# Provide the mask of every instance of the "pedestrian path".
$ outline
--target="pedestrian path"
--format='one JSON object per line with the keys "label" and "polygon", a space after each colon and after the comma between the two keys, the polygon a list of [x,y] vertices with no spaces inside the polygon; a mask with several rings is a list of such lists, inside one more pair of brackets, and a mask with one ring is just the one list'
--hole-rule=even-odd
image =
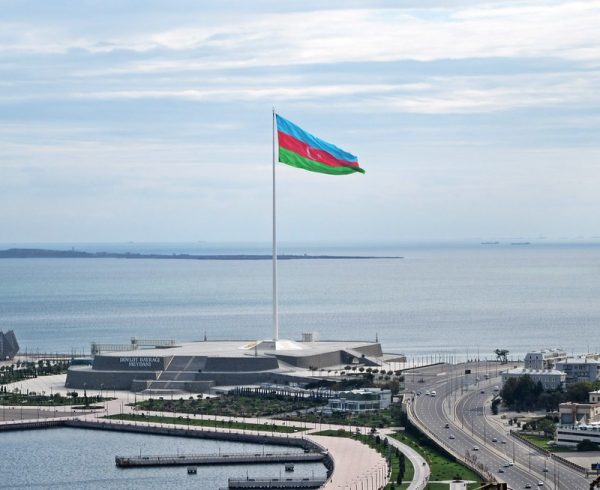
{"label": "pedestrian path", "polygon": [[327,448],[334,461],[334,472],[331,479],[321,488],[326,490],[341,489],[363,489],[365,484],[369,484],[368,488],[379,488],[384,486],[387,481],[388,466],[384,457],[368,446],[354,439],[341,437],[308,435],[307,438]]}
{"label": "pedestrian path", "polygon": [[425,488],[430,476],[430,468],[426,460],[416,451],[411,447],[392,437],[389,435],[393,432],[389,429],[381,432],[387,435],[388,442],[392,446],[399,449],[410,461],[414,469],[414,474],[413,479],[408,488],[408,490],[419,490]]}

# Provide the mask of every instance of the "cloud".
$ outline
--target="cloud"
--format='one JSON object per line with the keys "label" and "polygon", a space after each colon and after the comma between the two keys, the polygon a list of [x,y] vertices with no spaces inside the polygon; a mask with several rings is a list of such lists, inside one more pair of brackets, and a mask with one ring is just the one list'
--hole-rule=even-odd
{"label": "cloud", "polygon": [[211,23],[211,18],[189,20],[181,17],[181,27],[153,32],[146,27],[146,32],[104,36],[101,31],[84,36],[26,25],[3,24],[0,51],[47,53],[82,49],[91,53],[104,53],[123,50],[161,54],[161,50],[194,54],[195,50],[203,50],[206,55],[176,60],[172,57],[167,61],[153,59],[129,65],[125,69],[144,71],[157,71],[230,67],[373,61],[459,59],[483,57],[528,57],[537,56],[596,61],[600,44],[600,0],[588,0],[584,2],[565,1],[549,4],[545,2],[522,3],[506,2],[477,6],[425,8],[344,9],[252,15]]}
{"label": "cloud", "polygon": [[600,103],[600,94],[597,89],[600,82],[600,71],[573,72],[493,76],[436,76],[423,78],[420,83],[327,83],[313,84],[308,77],[300,77],[280,83],[277,77],[266,82],[262,77],[246,78],[242,83],[238,81],[228,84],[205,80],[203,88],[148,88],[130,83],[128,89],[94,90],[84,92],[46,93],[27,95],[17,98],[10,94],[0,97],[0,101],[56,99],[95,100],[116,101],[120,100],[169,99],[216,103],[255,102],[276,103],[305,103],[327,101],[328,107],[362,113],[375,111],[425,113],[425,114],[494,112],[536,107],[581,106]]}
{"label": "cloud", "polygon": [[[600,92],[600,0],[494,2],[426,0],[410,2],[339,0],[322,9],[316,0],[299,3],[267,1],[237,2],[191,2],[186,10],[150,0],[146,9],[116,3],[76,5],[58,0],[51,8],[9,7],[0,22],[0,202],[0,226],[12,239],[64,235],[124,239],[132,226],[136,239],[201,236],[261,239],[268,234],[272,106],[310,131],[357,154],[368,173],[360,178],[332,179],[281,166],[281,207],[289,216],[287,236],[337,237],[341,227],[349,238],[373,234],[393,239],[406,233],[433,236],[442,224],[448,235],[471,235],[479,229],[509,231],[514,221],[549,229],[569,229],[576,219],[595,230],[600,199],[593,188],[597,177]],[[343,225],[332,222],[339,207],[354,209]],[[307,206],[324,207],[319,213],[307,213]],[[204,222],[201,234],[196,227],[198,213]]]}

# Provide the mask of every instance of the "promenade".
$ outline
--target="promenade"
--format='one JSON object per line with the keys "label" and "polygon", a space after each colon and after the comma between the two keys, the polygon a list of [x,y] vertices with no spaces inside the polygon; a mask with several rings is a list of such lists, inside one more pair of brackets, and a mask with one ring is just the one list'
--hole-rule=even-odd
{"label": "promenade", "polygon": [[[156,422],[107,420],[106,415],[139,413],[127,404],[147,398],[124,391],[105,390],[102,395],[116,398],[100,404],[103,408],[93,411],[68,413],[69,408],[65,407],[55,412],[55,407],[29,407],[25,408],[35,421],[34,414],[40,413],[40,419],[51,420],[54,412],[59,418],[93,422],[95,427],[98,423],[107,428],[126,430],[133,427],[142,431],[144,427],[151,429],[181,429],[188,433],[196,433],[200,436],[234,434],[247,434],[270,438],[303,439],[326,449],[334,463],[334,472],[322,488],[327,490],[338,489],[370,489],[382,488],[388,481],[388,465],[384,457],[368,446],[354,439],[316,435],[319,431],[343,429],[349,430],[349,426],[340,426],[333,424],[317,424],[283,421],[270,418],[247,418],[181,414],[175,412],[174,417],[182,417],[182,424],[157,424]],[[33,391],[40,393],[60,393],[64,395],[69,391],[64,386],[65,374],[27,380],[7,385],[7,390],[17,386],[22,392]],[[388,436],[389,443],[400,449],[412,463],[415,469],[415,475],[408,490],[421,490],[429,475],[429,469],[420,456],[409,447]],[[188,415],[190,420],[196,419],[216,421],[232,421],[253,424],[264,425],[266,430],[245,430],[226,427],[209,427],[197,426],[187,423]],[[303,431],[275,434],[267,428],[274,425],[302,427]],[[368,433],[369,427],[358,427],[362,433]],[[88,397],[101,393],[87,390]],[[14,417],[14,424],[19,421],[19,417]],[[389,432],[383,431],[382,436]],[[153,414],[145,411],[149,415]]]}

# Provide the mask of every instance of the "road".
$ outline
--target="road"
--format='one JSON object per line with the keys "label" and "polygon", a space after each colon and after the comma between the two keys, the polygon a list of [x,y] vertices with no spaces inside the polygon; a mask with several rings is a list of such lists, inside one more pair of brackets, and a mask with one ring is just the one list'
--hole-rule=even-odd
{"label": "road", "polygon": [[[582,474],[552,460],[547,459],[518,440],[508,435],[505,428],[488,417],[492,395],[492,386],[500,384],[500,380],[493,371],[489,372],[489,367],[470,363],[469,367],[474,373],[464,376],[464,364],[449,372],[438,371],[434,377],[430,378],[418,388],[423,394],[414,398],[413,409],[420,421],[430,430],[431,434],[439,443],[464,457],[469,458],[500,481],[504,481],[513,489],[530,488],[538,488],[538,482],[544,483],[539,487],[554,490],[588,490],[589,482]],[[491,380],[477,381],[478,377],[483,379],[485,371],[491,376]],[[425,392],[436,390],[436,396],[427,396]]]}

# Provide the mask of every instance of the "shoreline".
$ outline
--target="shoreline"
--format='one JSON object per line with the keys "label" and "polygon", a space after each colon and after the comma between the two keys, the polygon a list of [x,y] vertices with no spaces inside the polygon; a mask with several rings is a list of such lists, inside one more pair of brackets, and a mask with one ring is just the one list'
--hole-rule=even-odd
{"label": "shoreline", "polygon": [[[59,258],[74,258],[97,259],[111,258],[116,259],[147,259],[170,260],[272,260],[272,254],[170,254],[148,254],[124,252],[89,252],[69,250],[32,249],[12,248],[0,251],[0,259]],[[374,256],[352,255],[335,255],[277,254],[278,260],[337,260],[344,259],[355,260],[400,259],[404,258],[399,256]]]}

